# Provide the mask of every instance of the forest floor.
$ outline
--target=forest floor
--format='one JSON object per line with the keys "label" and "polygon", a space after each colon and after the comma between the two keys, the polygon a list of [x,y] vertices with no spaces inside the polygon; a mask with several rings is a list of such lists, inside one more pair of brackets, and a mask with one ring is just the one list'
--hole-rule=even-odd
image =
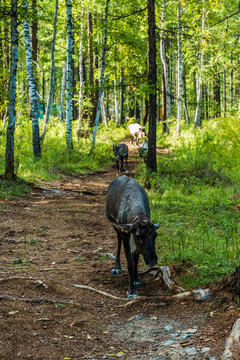
{"label": "forest floor", "polygon": [[[225,341],[239,315],[239,309],[235,306],[232,293],[220,289],[217,284],[212,284],[211,297],[205,301],[197,301],[192,297],[178,300],[171,298],[177,287],[177,279],[187,268],[183,265],[160,264],[170,266],[175,285],[173,293],[167,289],[160,276],[156,277],[150,272],[141,274],[142,286],[139,290],[139,298],[129,302],[125,300],[128,281],[125,258],[123,252],[121,257],[123,273],[119,275],[111,275],[111,269],[114,262],[112,255],[116,253],[116,234],[105,217],[105,198],[108,185],[116,176],[116,167],[114,164],[110,170],[70,177],[62,176],[61,180],[50,183],[43,182],[37,187],[33,186],[30,196],[9,201],[0,199],[0,248],[1,254],[0,273],[0,360],[30,359],[34,360],[93,359],[162,359],[167,360],[196,359],[219,359],[225,347]],[[130,150],[129,170],[133,177],[136,158],[136,149],[128,143]],[[75,284],[91,287],[97,291],[75,287]],[[103,291],[119,298],[112,298],[98,291]],[[140,274],[145,268],[142,259],[140,265]]]}

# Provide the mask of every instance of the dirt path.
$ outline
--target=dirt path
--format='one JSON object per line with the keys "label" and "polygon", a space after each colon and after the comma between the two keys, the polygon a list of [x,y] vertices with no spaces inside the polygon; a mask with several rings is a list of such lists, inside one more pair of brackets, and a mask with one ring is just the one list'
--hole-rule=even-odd
{"label": "dirt path", "polygon": [[[123,274],[116,276],[110,274],[116,247],[116,236],[104,215],[105,196],[108,185],[116,176],[115,166],[109,171],[64,178],[52,184],[43,183],[41,187],[49,190],[34,188],[28,198],[11,201],[0,200],[0,248],[1,252],[0,305],[0,360],[32,359],[36,360],[65,359],[108,359],[115,358],[136,359],[218,359],[224,348],[224,342],[237,316],[237,312],[231,302],[231,295],[214,297],[203,303],[192,300],[169,301],[169,293],[160,278],[153,279],[152,273],[142,274],[142,287],[139,291],[140,298],[133,303],[110,298],[102,294],[72,286],[78,284],[92,287],[118,297],[125,297],[128,281],[125,259],[122,255]],[[133,149],[131,145],[130,172],[134,171]]]}

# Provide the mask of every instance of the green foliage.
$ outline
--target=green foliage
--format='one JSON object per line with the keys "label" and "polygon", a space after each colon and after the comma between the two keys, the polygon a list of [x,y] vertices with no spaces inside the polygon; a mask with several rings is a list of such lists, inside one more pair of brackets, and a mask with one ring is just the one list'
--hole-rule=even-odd
{"label": "green foliage", "polygon": [[182,278],[184,286],[194,286],[207,283],[235,270],[240,260],[240,214],[233,208],[240,200],[235,196],[239,193],[240,177],[239,163],[240,145],[239,139],[240,131],[240,125],[233,116],[225,119],[218,119],[204,124],[203,128],[194,132],[193,129],[183,129],[181,138],[177,137],[174,131],[170,137],[166,137],[158,133],[159,154],[158,159],[158,173],[153,175],[148,174],[143,163],[139,166],[138,177],[142,184],[147,183],[151,185],[150,195],[152,217],[155,222],[160,224],[159,235],[157,239],[157,246],[160,264],[183,263],[187,262],[194,264]]}
{"label": "green foliage", "polygon": [[[15,133],[15,172],[18,177],[23,179],[32,181],[43,180],[50,181],[57,178],[62,175],[75,174],[102,169],[112,164],[113,159],[112,144],[117,142],[125,136],[127,132],[126,128],[116,128],[114,123],[109,123],[109,130],[100,124],[96,145],[96,149],[94,153],[89,156],[92,138],[82,138],[77,141],[76,128],[77,124],[74,122],[73,136],[74,150],[69,151],[66,147],[65,128],[65,124],[57,122],[57,119],[52,117],[48,127],[48,131],[42,146],[42,158],[37,161],[33,158],[32,152],[31,123],[23,120],[17,125]],[[27,190],[27,186],[20,181],[16,183],[10,183],[6,181],[0,181],[0,197],[9,197],[16,195],[24,194]],[[6,135],[2,132],[0,139],[0,156],[0,174],[3,174],[5,170],[5,160],[4,156],[5,150],[5,139]]]}

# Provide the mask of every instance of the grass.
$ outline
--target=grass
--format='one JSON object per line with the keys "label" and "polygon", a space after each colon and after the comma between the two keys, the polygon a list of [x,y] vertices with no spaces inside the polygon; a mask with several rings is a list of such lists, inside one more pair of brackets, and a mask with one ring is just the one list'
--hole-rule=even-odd
{"label": "grass", "polygon": [[[156,223],[160,223],[159,235],[156,246],[161,264],[186,263],[193,264],[182,278],[183,286],[187,287],[200,286],[234,271],[240,260],[240,213],[235,210],[235,205],[240,202],[236,195],[239,193],[240,177],[239,159],[240,151],[240,127],[233,117],[225,119],[218,119],[204,124],[202,129],[194,132],[193,128],[187,129],[183,128],[181,137],[177,137],[174,131],[167,138],[158,132],[158,145],[160,149],[158,160],[158,173],[149,176],[143,163],[138,170],[138,180],[142,183],[150,179],[151,187],[149,194],[151,205],[152,218]],[[164,155],[161,150],[166,148],[170,151]]]}
{"label": "grass", "polygon": [[[94,152],[90,155],[91,145],[91,138],[81,138],[78,142],[76,132],[76,123],[73,124],[73,142],[74,150],[69,151],[66,147],[65,130],[65,124],[57,122],[55,118],[51,118],[48,130],[42,148],[42,158],[38,160],[33,159],[31,132],[31,123],[23,120],[17,124],[15,134],[15,172],[18,177],[25,180],[35,182],[42,180],[45,181],[52,181],[62,176],[83,173],[105,169],[113,163],[113,159],[112,144],[120,141],[127,133],[126,127],[116,128],[114,123],[110,123],[108,129],[101,125],[99,126],[96,143],[96,147]],[[22,182],[0,181],[0,198],[5,198],[9,199],[15,196],[24,196],[28,191],[28,187]],[[0,174],[3,174],[5,170],[5,156],[6,136],[5,132],[0,132]]]}

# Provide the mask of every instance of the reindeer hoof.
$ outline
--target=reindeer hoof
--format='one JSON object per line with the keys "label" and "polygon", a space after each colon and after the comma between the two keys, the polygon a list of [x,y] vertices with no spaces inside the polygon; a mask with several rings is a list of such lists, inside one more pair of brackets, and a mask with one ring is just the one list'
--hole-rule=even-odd
{"label": "reindeer hoof", "polygon": [[128,290],[127,292],[127,297],[128,299],[137,298],[138,296],[137,292],[135,292],[131,294],[129,294]]}
{"label": "reindeer hoof", "polygon": [[135,281],[134,284],[136,287],[141,287],[141,282],[139,281]]}
{"label": "reindeer hoof", "polygon": [[121,268],[119,269],[113,268],[111,271],[111,273],[112,275],[117,274],[118,275],[122,273],[122,269]]}

